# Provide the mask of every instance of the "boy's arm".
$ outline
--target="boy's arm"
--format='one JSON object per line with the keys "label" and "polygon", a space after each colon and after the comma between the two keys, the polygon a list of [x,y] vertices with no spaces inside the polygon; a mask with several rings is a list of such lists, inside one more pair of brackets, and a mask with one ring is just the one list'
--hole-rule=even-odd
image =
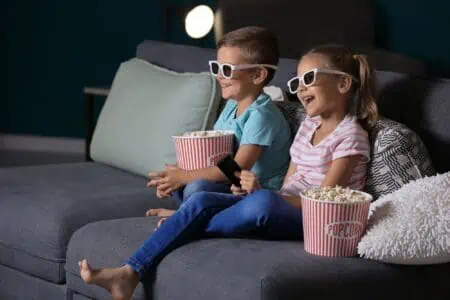
{"label": "boy's arm", "polygon": [[[165,171],[149,173],[151,179],[147,186],[149,187],[153,186],[158,187],[158,190],[161,195],[167,195],[184,185],[188,184],[188,183],[198,179],[202,179],[219,182],[227,180],[218,167],[212,167],[196,170],[188,171],[182,170],[175,166],[168,166]],[[236,161],[243,170],[250,170],[256,161],[257,161],[264,149],[263,146],[251,144],[247,144],[239,147],[235,157]]]}
{"label": "boy's arm", "polygon": [[[262,146],[251,144],[247,144],[239,147],[234,159],[243,170],[250,170],[258,159],[263,151],[264,150]],[[187,172],[184,184],[186,184],[194,180],[199,179],[203,179],[207,180],[220,182],[221,181],[226,181],[227,179],[221,172],[217,166],[208,168],[190,171]]]}

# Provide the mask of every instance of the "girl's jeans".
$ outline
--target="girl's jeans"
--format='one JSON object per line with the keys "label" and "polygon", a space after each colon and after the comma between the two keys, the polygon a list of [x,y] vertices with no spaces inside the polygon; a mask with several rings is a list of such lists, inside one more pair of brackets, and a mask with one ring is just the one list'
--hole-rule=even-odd
{"label": "girl's jeans", "polygon": [[200,192],[193,194],[180,208],[176,213],[165,221],[160,228],[153,233],[126,263],[130,265],[143,279],[147,271],[155,267],[165,255],[176,248],[202,237],[233,237],[252,236],[267,239],[302,239],[302,212],[286,201],[277,193],[267,190],[259,190],[245,197],[235,196],[231,194]]}

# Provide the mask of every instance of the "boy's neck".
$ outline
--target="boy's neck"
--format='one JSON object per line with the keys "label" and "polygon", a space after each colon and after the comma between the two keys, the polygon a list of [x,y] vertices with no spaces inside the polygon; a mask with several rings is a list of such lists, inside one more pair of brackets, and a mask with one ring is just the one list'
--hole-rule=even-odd
{"label": "boy's neck", "polygon": [[262,92],[262,88],[261,90],[256,90],[250,93],[239,99],[234,99],[237,103],[236,117],[240,116],[248,107],[252,105],[253,101],[254,103],[258,97]]}

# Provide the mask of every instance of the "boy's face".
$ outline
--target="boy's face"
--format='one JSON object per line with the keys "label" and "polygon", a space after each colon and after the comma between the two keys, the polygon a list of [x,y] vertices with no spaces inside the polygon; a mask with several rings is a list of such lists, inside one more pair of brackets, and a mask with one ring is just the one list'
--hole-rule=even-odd
{"label": "boy's face", "polygon": [[[252,92],[255,88],[254,77],[255,69],[248,69],[246,70],[233,70],[233,75],[231,79],[224,78],[220,72],[217,77],[216,77],[221,87],[222,93],[222,97],[225,99],[229,99],[231,98],[238,101],[246,97],[248,93]],[[217,61],[222,64],[227,63],[233,65],[249,64],[243,59],[241,55],[239,47],[227,47],[225,46],[218,49],[217,54]]]}

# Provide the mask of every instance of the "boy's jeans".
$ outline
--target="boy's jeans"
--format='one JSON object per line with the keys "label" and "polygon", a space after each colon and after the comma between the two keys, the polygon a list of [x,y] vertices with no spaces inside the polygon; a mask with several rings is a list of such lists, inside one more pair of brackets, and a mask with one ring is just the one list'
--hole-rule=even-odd
{"label": "boy's jeans", "polygon": [[231,194],[199,192],[193,195],[186,201],[174,215],[167,219],[135,253],[127,262],[143,279],[146,271],[156,266],[163,257],[176,248],[202,237],[223,236],[233,237],[252,236],[268,239],[301,239],[303,235],[302,228],[302,212],[286,201],[277,193],[267,190],[259,190],[245,197],[235,196]]}
{"label": "boy's jeans", "polygon": [[230,189],[231,185],[223,183],[218,183],[211,181],[200,179],[201,180],[196,180],[175,191],[173,194],[174,198],[178,200],[180,204],[182,203],[195,193],[204,191],[205,192],[231,193]]}

